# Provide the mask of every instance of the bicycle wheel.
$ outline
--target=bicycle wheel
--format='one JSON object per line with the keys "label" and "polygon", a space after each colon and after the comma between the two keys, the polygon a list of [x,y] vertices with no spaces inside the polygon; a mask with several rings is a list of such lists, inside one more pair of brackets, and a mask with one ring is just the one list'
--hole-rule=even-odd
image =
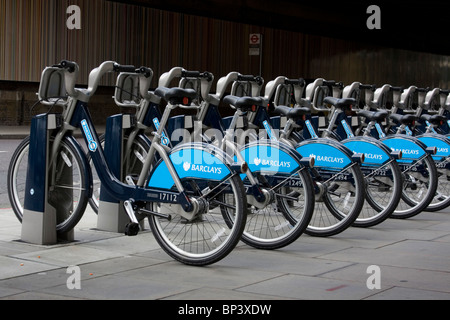
{"label": "bicycle wheel", "polygon": [[[307,170],[303,170],[290,177],[265,176],[257,175],[257,179],[264,182],[261,187],[271,193],[273,197],[272,201],[263,208],[258,208],[255,206],[249,205],[246,225],[242,237],[243,242],[255,248],[272,250],[281,248],[286,246],[298,239],[304,232],[310,221],[314,211],[314,189],[312,179]],[[230,215],[227,206],[221,206],[221,210],[225,216]],[[229,204],[233,200],[228,198],[224,201]],[[281,180],[285,180],[283,184],[276,183]],[[246,186],[247,179],[244,179],[244,186]]]}
{"label": "bicycle wheel", "polygon": [[[79,221],[84,213],[87,204],[90,191],[90,180],[86,175],[88,169],[85,163],[82,159],[82,155],[71,139],[62,139],[54,165],[49,169],[48,186],[48,190],[47,195],[49,204],[55,208],[57,212],[57,224],[56,228],[58,233],[65,233],[73,229]],[[30,138],[26,137],[20,144],[13,154],[8,171],[7,182],[8,194],[12,208],[17,218],[22,222],[23,216],[28,158]],[[50,145],[54,139],[50,138]]]}
{"label": "bicycle wheel", "polygon": [[438,179],[436,166],[431,155],[426,155],[426,156],[412,162],[399,162],[399,164],[403,174],[404,181],[401,200],[397,208],[391,216],[392,218],[403,219],[412,217],[424,211],[432,201],[437,189]]}
{"label": "bicycle wheel", "polygon": [[363,165],[361,168],[363,172],[366,188],[365,197],[366,201],[360,214],[353,224],[353,226],[360,227],[372,227],[386,220],[394,211],[396,209],[401,197],[402,191],[402,175],[397,162],[392,161],[380,167],[366,166]]}
{"label": "bicycle wheel", "polygon": [[424,211],[432,212],[439,211],[444,209],[450,206],[450,174],[448,169],[444,168],[437,168],[438,180],[438,184],[436,194],[428,206]]}
{"label": "bicycle wheel", "polygon": [[[245,226],[247,206],[244,187],[239,175],[233,175],[224,181],[207,187],[208,191],[199,191],[194,181],[189,181],[192,187],[188,189],[190,197],[205,201],[205,211],[194,219],[189,221],[177,213],[181,208],[177,205],[170,205],[156,202],[149,204],[151,211],[172,215],[172,219],[168,220],[154,215],[149,215],[149,223],[154,236],[159,244],[168,255],[184,264],[193,265],[206,265],[214,263],[224,258],[234,249],[241,237]],[[230,215],[224,216],[220,209],[221,205],[227,206]],[[225,195],[233,197],[233,201],[229,204],[222,202]],[[229,218],[233,221],[225,221]]]}
{"label": "bicycle wheel", "polygon": [[309,225],[305,232],[307,235],[326,237],[335,235],[341,233],[354,223],[361,211],[363,206],[365,193],[364,188],[364,177],[358,164],[353,164],[339,171],[335,170],[328,170],[324,167],[317,170],[319,175],[315,174],[316,192],[316,203],[314,213]]}

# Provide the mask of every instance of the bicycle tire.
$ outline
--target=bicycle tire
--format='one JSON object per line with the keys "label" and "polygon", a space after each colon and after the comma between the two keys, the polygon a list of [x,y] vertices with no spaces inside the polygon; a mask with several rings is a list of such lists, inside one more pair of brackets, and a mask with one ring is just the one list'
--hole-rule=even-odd
{"label": "bicycle tire", "polygon": [[445,209],[450,206],[450,176],[447,172],[449,171],[445,168],[437,168],[438,180],[438,185],[435,196],[425,210],[425,211],[430,212],[434,212],[439,211]]}
{"label": "bicycle tire", "polygon": [[[187,221],[175,212],[178,206],[170,206],[155,202],[150,204],[152,210],[167,214],[173,213],[173,218],[169,220],[152,215],[149,216],[149,224],[155,238],[163,250],[170,256],[176,260],[188,265],[203,266],[215,263],[226,257],[235,247],[240,240],[245,227],[247,206],[244,187],[239,175],[231,175],[228,180],[230,182],[213,194],[214,198],[207,198],[210,205],[210,210],[192,221]],[[220,203],[224,193],[228,193],[230,188],[234,199],[233,203],[235,210],[234,214],[227,217],[234,220],[230,223],[220,211],[219,206],[212,205],[210,204],[216,202]],[[188,235],[195,239],[187,239]]]}
{"label": "bicycle tire", "polygon": [[[307,170],[301,170],[296,178],[296,182],[297,186],[288,186],[290,179],[287,179],[286,183],[276,187],[273,191],[275,195],[274,199],[266,207],[259,209],[254,206],[249,205],[246,225],[242,237],[242,241],[248,245],[258,249],[273,250],[281,248],[286,246],[297,240],[305,231],[311,219],[314,212],[314,196],[313,181]],[[225,206],[220,207],[225,217],[230,215]],[[266,182],[262,187],[268,190],[272,189],[272,186]],[[265,181],[270,181],[272,177],[262,178]],[[230,203],[229,198],[225,202]]]}
{"label": "bicycle tire", "polygon": [[[48,203],[57,208],[57,223],[56,227],[57,233],[66,233],[75,227],[82,217],[86,208],[91,188],[89,179],[86,174],[88,169],[85,161],[83,161],[84,154],[75,146],[75,142],[71,139],[65,137],[61,142],[61,148],[58,153],[56,161],[59,172],[69,169],[72,173],[71,180],[72,186],[64,184],[63,177],[56,175],[55,185],[52,183],[52,179],[49,178],[48,195]],[[30,141],[30,137],[26,137],[18,146],[13,155],[8,169],[7,182],[8,194],[13,211],[20,222],[22,222],[23,216],[26,181],[26,175],[28,163],[28,153]],[[73,200],[71,206],[64,208],[60,206],[67,201]],[[76,191],[76,196],[72,193]],[[53,137],[50,141],[52,144]]]}
{"label": "bicycle tire", "polygon": [[[404,183],[401,200],[397,209],[392,213],[391,217],[398,219],[405,219],[413,217],[419,214],[427,208],[435,195],[437,187],[438,179],[436,166],[431,155],[427,155],[419,162],[415,161],[411,164],[400,164],[404,178]],[[419,167],[419,170],[415,169]]]}
{"label": "bicycle tire", "polygon": [[[397,162],[393,161],[381,167],[373,167],[364,177],[366,186],[365,191],[366,191],[365,196],[366,201],[360,214],[353,224],[356,227],[372,227],[381,223],[391,216],[394,211],[397,207],[402,195],[402,185],[403,187],[402,174]],[[367,169],[363,166],[363,174]]]}
{"label": "bicycle tire", "polygon": [[[334,179],[329,181],[325,184],[319,180],[323,178],[316,179],[317,189],[322,190],[316,197],[316,202],[314,214],[305,232],[308,235],[320,237],[328,237],[336,235],[342,232],[352,225],[358,217],[364,204],[365,196],[364,186],[365,186],[363,175],[359,166],[355,164],[343,169],[340,173],[321,171],[320,175],[325,174],[334,176]],[[350,175],[345,179],[349,182],[340,183],[338,177],[342,174]]]}

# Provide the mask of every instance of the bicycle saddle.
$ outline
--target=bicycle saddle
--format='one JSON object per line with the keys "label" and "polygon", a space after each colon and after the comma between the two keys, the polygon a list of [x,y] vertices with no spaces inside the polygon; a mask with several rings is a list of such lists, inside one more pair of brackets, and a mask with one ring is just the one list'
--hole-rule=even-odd
{"label": "bicycle saddle", "polygon": [[408,114],[407,115],[395,114],[391,114],[390,117],[395,123],[400,124],[410,125],[418,118],[414,115]]}
{"label": "bicycle saddle", "polygon": [[164,99],[173,105],[179,104],[186,105],[190,105],[191,100],[197,97],[197,92],[192,89],[184,89],[177,87],[171,88],[163,87],[159,87],[155,90],[155,94]]}
{"label": "bicycle saddle", "polygon": [[389,113],[385,110],[374,111],[366,110],[361,110],[357,112],[357,115],[360,116],[364,117],[370,120],[378,121],[382,121],[383,120],[387,117]]}
{"label": "bicycle saddle", "polygon": [[343,98],[341,99],[333,97],[327,97],[325,98],[324,98],[323,102],[326,103],[333,105],[338,108],[352,107],[350,106],[355,105],[356,105],[356,100],[352,98]]}
{"label": "bicycle saddle", "polygon": [[440,125],[445,121],[448,119],[444,116],[438,115],[422,114],[420,118],[422,120],[427,121],[434,125]]}
{"label": "bicycle saddle", "polygon": [[286,106],[276,106],[274,110],[275,113],[281,115],[285,116],[289,119],[298,120],[303,118],[303,115],[308,114],[310,113],[310,109],[306,107],[297,107],[293,108]]}
{"label": "bicycle saddle", "polygon": [[241,97],[229,95],[228,95],[222,100],[226,103],[229,104],[242,111],[256,111],[257,107],[263,106],[263,100],[259,97]]}

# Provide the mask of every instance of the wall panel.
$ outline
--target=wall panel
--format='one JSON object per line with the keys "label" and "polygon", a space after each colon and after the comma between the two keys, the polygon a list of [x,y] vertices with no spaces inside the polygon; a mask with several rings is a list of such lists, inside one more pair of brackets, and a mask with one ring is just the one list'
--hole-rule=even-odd
{"label": "wall panel", "polygon": [[[158,10],[103,0],[0,0],[0,80],[37,82],[44,67],[65,59],[77,61],[81,67],[80,84],[86,84],[89,71],[103,61],[111,59],[124,64],[145,65],[151,67],[157,77],[175,66],[182,66],[187,69],[213,72],[217,79],[231,71],[257,74],[259,70],[259,57],[248,55],[248,37],[250,33],[263,33],[263,53],[262,76],[268,81],[278,76],[313,78],[321,77],[349,83],[355,81],[377,84],[410,85],[450,88],[449,56],[364,45],[354,41],[340,40],[294,32]],[[81,30],[70,30],[65,26],[68,15],[65,11],[69,5],[78,5],[81,9]],[[109,85],[114,83],[112,74],[102,83]],[[158,85],[155,78],[153,84]]]}

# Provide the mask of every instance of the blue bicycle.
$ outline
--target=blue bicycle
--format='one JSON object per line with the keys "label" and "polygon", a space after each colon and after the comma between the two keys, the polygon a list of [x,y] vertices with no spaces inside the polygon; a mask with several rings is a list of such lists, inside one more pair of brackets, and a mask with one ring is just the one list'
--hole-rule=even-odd
{"label": "blue bicycle", "polygon": [[[430,204],[434,197],[438,184],[437,172],[433,157],[438,156],[436,147],[434,143],[430,144],[425,143],[424,140],[409,135],[403,134],[399,131],[395,133],[388,134],[384,128],[384,123],[388,121],[389,112],[385,110],[389,92],[400,92],[399,88],[393,88],[389,85],[385,85],[375,90],[372,86],[367,87],[359,83],[354,83],[345,90],[343,96],[347,97],[352,96],[359,98],[363,95],[365,100],[362,104],[362,108],[357,113],[359,120],[359,125],[355,132],[360,135],[368,137],[369,136],[375,137],[392,150],[402,151],[402,158],[397,160],[402,172],[404,184],[403,185],[402,197],[397,209],[392,214],[391,218],[410,218],[424,211]],[[415,121],[415,116],[411,115],[406,115],[398,117],[391,115],[390,119],[399,122],[403,128]],[[363,94],[360,90],[366,90]]]}
{"label": "blue bicycle", "polygon": [[436,148],[436,152],[432,157],[436,165],[438,177],[438,183],[436,193],[432,200],[425,211],[436,211],[444,209],[450,205],[450,182],[449,178],[450,162],[450,141],[444,130],[449,126],[448,119],[445,115],[447,110],[446,101],[449,92],[436,88],[430,90],[413,86],[406,89],[400,88],[391,88],[393,95],[393,101],[392,106],[389,111],[389,122],[386,127],[386,131],[399,134],[404,134],[415,137],[426,145],[431,146]]}
{"label": "blue bicycle", "polygon": [[[139,230],[137,215],[147,215],[154,236],[163,249],[173,258],[183,263],[193,265],[205,265],[217,262],[229,254],[240,240],[245,226],[247,206],[245,191],[240,175],[245,172],[245,163],[237,164],[219,149],[205,144],[182,144],[167,152],[161,141],[164,127],[174,108],[198,108],[190,103],[197,96],[194,90],[159,88],[154,93],[168,102],[161,120],[161,127],[156,132],[135,184],[124,183],[111,170],[88,111],[88,102],[96,90],[103,75],[110,72],[135,72],[149,75],[148,69],[123,66],[108,60],[90,72],[88,89],[77,89],[75,85],[79,68],[75,62],[62,61],[61,64],[44,69],[42,86],[49,82],[54,86],[44,86],[40,92],[42,101],[60,100],[64,96],[63,113],[59,115],[56,128],[52,133],[49,166],[49,192],[59,189],[70,190],[70,193],[79,191],[80,196],[72,202],[70,210],[58,207],[57,216],[69,216],[65,228],[74,227],[81,216],[92,191],[92,177],[89,165],[81,147],[71,135],[76,128],[80,128],[101,183],[102,192],[106,192],[110,197],[123,202],[124,208],[130,219],[127,229],[128,235],[136,235]],[[26,163],[26,153],[29,148],[23,147],[12,160],[9,176],[11,194],[19,193],[18,186],[17,168]],[[57,98],[53,97],[55,82],[57,88],[65,89]],[[81,168],[76,176],[71,174],[73,167]],[[32,209],[33,203],[24,203],[25,209]],[[63,182],[60,178],[61,172],[65,172]],[[12,197],[12,204],[20,197]],[[156,154],[159,159],[155,164]],[[17,211],[19,217],[23,212]],[[56,199],[50,203],[57,203]]]}
{"label": "blue bicycle", "polygon": [[[213,101],[219,101],[218,96],[209,94],[213,75],[207,72],[188,71],[180,67],[175,67],[161,76],[159,82],[160,87],[168,86],[175,79],[179,79],[179,88],[196,90],[198,94],[194,102],[201,107],[192,115],[184,114],[170,118],[167,124],[164,128],[159,110],[161,102],[154,92],[148,91],[149,81],[141,74],[121,73],[118,78],[115,96],[116,103],[120,106],[136,108],[135,119],[123,138],[125,146],[123,171],[125,180],[132,181],[135,174],[141,170],[143,161],[155,136],[150,132],[163,128],[160,142],[169,150],[187,141],[197,143],[206,142],[222,150],[241,163],[248,163],[249,169],[241,176],[246,190],[249,209],[246,225],[242,237],[243,242],[259,249],[275,249],[283,247],[295,241],[304,231],[308,225],[314,210],[314,187],[306,167],[311,165],[308,159],[302,159],[294,150],[268,141],[260,141],[254,144],[240,145],[234,141],[234,133],[239,130],[242,113],[247,109],[261,107],[262,101],[258,98],[232,99],[228,102],[235,106],[236,110],[229,127],[225,129]],[[219,81],[219,89],[233,81],[233,77],[228,77],[228,82]],[[214,124],[214,128],[205,129],[206,124]],[[227,199],[226,203],[233,203],[233,199]],[[227,211],[226,206],[221,209]]]}
{"label": "blue bicycle", "polygon": [[[276,113],[282,116],[272,117],[272,122],[280,128],[280,137],[298,143],[304,141],[339,141],[347,148],[356,154],[364,154],[364,162],[360,165],[365,183],[365,203],[358,217],[352,226],[369,227],[377,225],[389,217],[396,207],[400,199],[402,182],[399,168],[395,160],[399,156],[374,139],[349,136],[344,140],[337,138],[334,130],[336,122],[351,109],[355,103],[355,99],[340,99],[329,97],[331,86],[335,92],[340,88],[340,84],[333,81],[329,81],[319,78],[307,86],[303,79],[289,79],[282,76],[277,78],[270,84],[265,96],[270,99]],[[304,118],[291,116],[296,112],[303,109],[306,116]],[[318,130],[320,120],[324,122],[324,128],[320,133]],[[328,108],[324,103],[331,103],[334,108]],[[305,99],[302,97],[306,87]],[[328,118],[328,128],[325,124]],[[290,105],[284,108],[283,105]],[[348,127],[346,132],[350,132]]]}
{"label": "blue bicycle", "polygon": [[[266,108],[269,101],[268,93],[274,83],[270,82],[266,85],[264,98],[265,106],[247,110],[242,116],[242,134],[236,136],[236,139],[249,143],[265,139],[288,146],[296,151],[300,155],[314,158],[314,167],[309,170],[313,180],[316,203],[313,216],[305,232],[309,235],[326,237],[341,233],[354,223],[362,209],[364,202],[364,181],[360,166],[364,156],[360,154],[355,154],[343,145],[328,139],[320,139],[299,143],[286,139],[273,127]],[[249,96],[260,96],[261,82],[248,76],[244,76],[233,83],[230,99],[235,99],[236,95]],[[286,106],[280,106],[279,111],[289,118],[297,120],[303,118],[309,110],[298,108],[293,109]],[[212,115],[210,119],[219,118],[214,112],[214,107],[210,106],[209,111]],[[221,80],[224,84],[231,74]],[[222,87],[218,86],[218,93],[223,92]],[[223,123],[227,123],[229,119],[225,118]]]}

